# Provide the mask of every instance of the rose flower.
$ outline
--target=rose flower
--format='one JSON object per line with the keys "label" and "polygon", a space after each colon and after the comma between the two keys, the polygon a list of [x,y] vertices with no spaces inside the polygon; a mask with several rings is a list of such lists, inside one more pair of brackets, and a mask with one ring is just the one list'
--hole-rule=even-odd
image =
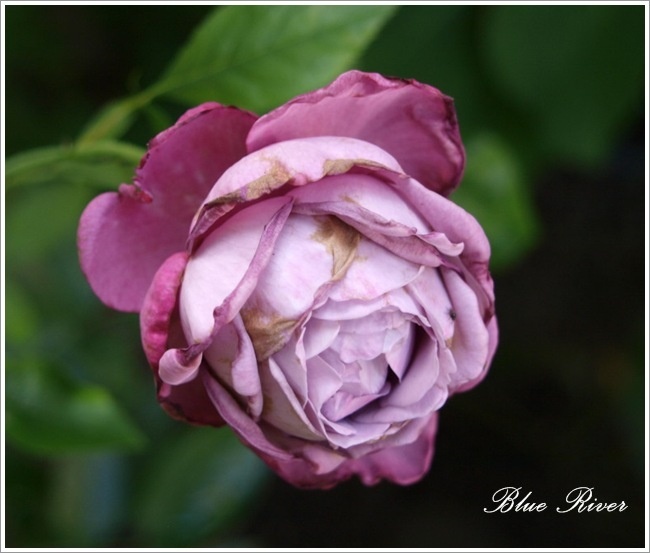
{"label": "rose flower", "polygon": [[211,102],[187,111],[174,126],[155,137],[136,172],[134,183],[96,197],[82,213],[78,234],[81,266],[97,296],[111,308],[140,313],[142,344],[154,373],[160,405],[172,416],[198,425],[228,426],[281,477],[297,486],[327,488],[355,474],[368,486],[384,479],[405,485],[421,479],[431,464],[438,412],[450,394],[474,387],[485,375],[498,342],[492,280],[488,271],[489,245],[482,228],[472,216],[446,198],[460,181],[465,159],[452,100],[432,86],[350,70],[322,89],[300,96],[262,117]]}

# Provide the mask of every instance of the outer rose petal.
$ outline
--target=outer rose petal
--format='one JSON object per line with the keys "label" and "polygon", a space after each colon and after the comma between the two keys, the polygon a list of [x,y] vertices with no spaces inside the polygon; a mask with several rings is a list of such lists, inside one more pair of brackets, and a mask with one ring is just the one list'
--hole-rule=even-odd
{"label": "outer rose petal", "polygon": [[[285,480],[297,486],[305,488],[330,488],[356,474],[367,485],[374,485],[384,479],[403,485],[412,484],[419,480],[428,472],[433,456],[435,434],[437,430],[437,413],[434,413],[426,422],[417,441],[405,445],[380,449],[357,459],[345,459],[334,452],[308,445],[303,452],[304,458],[281,461],[262,454],[263,459]],[[328,465],[335,466],[334,470],[326,472]]]}
{"label": "outer rose petal", "polygon": [[104,303],[118,310],[138,312],[154,274],[163,261],[174,252],[184,248],[192,218],[212,186],[226,169],[245,155],[245,138],[255,119],[253,114],[210,102],[187,112],[176,125],[154,138],[136,173],[135,186],[121,185],[119,191],[100,195],[89,204],[82,215],[78,232],[78,242],[82,268],[92,288]]}
{"label": "outer rose petal", "polygon": [[158,391],[158,399],[161,405],[172,417],[196,424],[220,426],[224,423],[198,379],[179,386],[171,386],[162,382],[158,375],[158,363],[165,350],[171,347],[182,347],[186,345],[176,307],[176,300],[182,276],[187,260],[187,254],[181,251],[167,259],[156,274],[144,301],[140,319],[143,347],[148,360],[154,370]]}
{"label": "outer rose petal", "polygon": [[453,191],[459,182],[464,169],[465,157],[452,100],[433,87],[412,80],[388,79],[378,74],[349,71],[324,88],[299,96],[259,119],[253,127],[247,142],[249,151],[255,151],[270,144],[290,139],[314,136],[345,136],[357,138],[376,144],[394,156],[406,172],[432,190],[447,196]]}

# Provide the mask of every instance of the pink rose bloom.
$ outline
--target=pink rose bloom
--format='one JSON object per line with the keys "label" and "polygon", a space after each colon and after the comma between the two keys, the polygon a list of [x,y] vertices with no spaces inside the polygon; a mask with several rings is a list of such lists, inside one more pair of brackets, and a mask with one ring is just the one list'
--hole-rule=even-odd
{"label": "pink rose bloom", "polygon": [[262,117],[211,102],[187,111],[174,126],[154,138],[136,173],[134,184],[96,197],[82,214],[78,235],[81,265],[95,293],[111,308],[140,313],[142,343],[156,380],[159,401],[171,416],[199,425],[227,425],[281,477],[297,486],[327,488],[355,474],[368,486],[384,479],[405,485],[421,479],[431,464],[438,412],[450,394],[474,387],[485,375],[497,344],[493,284],[488,270],[489,244],[480,226],[472,216],[446,198],[458,184],[464,168],[464,152],[451,99],[434,88],[415,82],[350,70],[323,89],[300,96]]}

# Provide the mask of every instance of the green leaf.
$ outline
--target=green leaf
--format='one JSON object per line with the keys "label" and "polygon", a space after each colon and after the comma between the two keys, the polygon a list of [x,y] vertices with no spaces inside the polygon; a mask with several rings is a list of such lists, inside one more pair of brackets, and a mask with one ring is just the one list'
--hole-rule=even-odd
{"label": "green leaf", "polygon": [[136,449],[143,445],[144,437],[106,390],[95,386],[81,385],[70,381],[53,372],[39,359],[32,355],[21,355],[16,351],[7,357],[6,378],[6,435],[14,444],[34,453],[45,454],[55,454],[112,449]]}
{"label": "green leaf", "polygon": [[458,189],[451,198],[474,216],[484,228],[492,247],[491,270],[498,271],[511,265],[520,259],[536,242],[539,230],[539,224],[529,194],[526,180],[511,150],[507,144],[494,135],[485,134],[475,137],[466,143],[467,165],[464,177]]}
{"label": "green leaf", "polygon": [[248,5],[218,8],[195,33],[189,42],[176,58],[156,88],[174,98],[193,104],[213,100],[262,113],[281,104],[295,95],[325,85],[343,71],[351,67],[385,22],[396,11],[394,6],[365,6]]}
{"label": "green leaf", "polygon": [[266,478],[270,473],[263,463],[249,450],[244,447],[228,429],[202,428],[186,429],[180,438],[172,442],[168,441],[155,456],[155,463],[147,468],[137,508],[136,529],[141,542],[148,545],[172,547],[198,544],[208,536],[226,530],[231,522],[246,508],[250,509]]}
{"label": "green leaf", "polygon": [[90,121],[78,139],[78,144],[82,145],[86,145],[120,137],[126,132],[133,122],[137,110],[147,105],[157,94],[154,90],[148,89],[129,97],[119,100],[110,103],[99,112],[99,114]]}
{"label": "green leaf", "polygon": [[122,182],[129,182],[137,165],[144,154],[144,149],[125,143],[112,141],[105,141],[90,144],[57,146],[35,149],[15,155],[6,160],[5,179],[7,190],[29,185],[54,182],[79,184],[99,188],[114,188]]}
{"label": "green leaf", "polygon": [[528,119],[528,140],[537,144],[546,154],[565,161],[577,160],[592,165],[605,157],[617,136],[634,115],[643,97],[644,83],[644,6],[613,6],[501,6],[489,9],[486,13],[482,52],[487,64],[487,75],[518,112]]}

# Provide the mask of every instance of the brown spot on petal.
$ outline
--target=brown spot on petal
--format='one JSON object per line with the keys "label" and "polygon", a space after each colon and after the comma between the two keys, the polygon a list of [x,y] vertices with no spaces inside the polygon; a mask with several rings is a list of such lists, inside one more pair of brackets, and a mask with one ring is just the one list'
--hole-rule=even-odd
{"label": "brown spot on petal", "polygon": [[341,196],[341,199],[345,202],[354,204],[358,205],[358,201],[356,200],[352,197],[346,194],[345,194]]}
{"label": "brown spot on petal", "polygon": [[276,313],[269,314],[262,310],[256,307],[245,307],[240,313],[246,329],[252,341],[258,362],[264,361],[284,346],[290,333],[296,325],[296,321],[284,318],[280,315]]}
{"label": "brown spot on petal", "polygon": [[251,200],[259,198],[273,191],[288,182],[292,177],[289,171],[280,163],[276,160],[271,160],[271,169],[264,174],[246,185],[246,199]]}
{"label": "brown spot on petal", "polygon": [[326,160],[323,166],[323,171],[325,176],[330,175],[339,175],[348,172],[352,167],[356,166],[379,169],[387,169],[384,165],[371,160],[361,159],[338,159],[336,160]]}
{"label": "brown spot on petal", "polygon": [[335,279],[341,278],[354,259],[358,244],[361,238],[359,232],[336,217],[332,216],[320,216],[314,218],[318,225],[318,229],[311,237],[325,246],[332,257],[333,262],[332,269],[332,277]]}

